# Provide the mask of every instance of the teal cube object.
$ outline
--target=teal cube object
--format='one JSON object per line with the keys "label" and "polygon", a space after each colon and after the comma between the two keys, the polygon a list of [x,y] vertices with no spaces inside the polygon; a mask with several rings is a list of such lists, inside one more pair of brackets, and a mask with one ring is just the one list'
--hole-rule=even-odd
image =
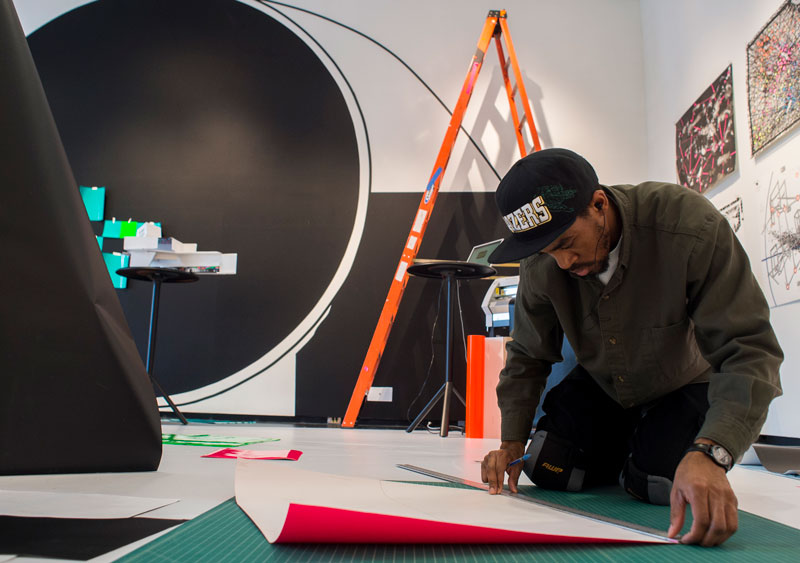
{"label": "teal cube object", "polygon": [[116,270],[120,268],[128,267],[131,256],[124,254],[102,252],[102,254],[114,287],[118,289],[125,289],[127,286],[127,278],[121,276],[116,273]]}
{"label": "teal cube object", "polygon": [[121,238],[120,234],[122,222],[120,221],[113,221],[106,220],[104,223],[104,227],[103,231],[102,236],[106,238]]}
{"label": "teal cube object", "polygon": [[98,221],[103,220],[104,213],[105,191],[105,187],[92,187],[80,186],[79,188],[81,196],[89,217],[90,221]]}

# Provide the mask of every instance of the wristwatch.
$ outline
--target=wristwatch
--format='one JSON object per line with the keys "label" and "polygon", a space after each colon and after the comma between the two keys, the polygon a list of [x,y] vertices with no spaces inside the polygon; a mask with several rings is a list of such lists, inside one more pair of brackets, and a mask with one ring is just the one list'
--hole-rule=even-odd
{"label": "wristwatch", "polygon": [[701,443],[695,443],[687,449],[685,453],[696,451],[702,452],[709,456],[713,461],[727,472],[733,467],[733,457],[724,447],[717,445],[712,445]]}

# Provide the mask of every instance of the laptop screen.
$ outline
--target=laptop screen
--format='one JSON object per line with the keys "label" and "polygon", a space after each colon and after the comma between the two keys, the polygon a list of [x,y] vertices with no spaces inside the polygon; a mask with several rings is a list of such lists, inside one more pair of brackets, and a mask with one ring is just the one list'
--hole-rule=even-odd
{"label": "laptop screen", "polygon": [[473,247],[466,261],[485,265],[490,265],[488,260],[491,253],[502,243],[503,239],[497,239],[497,240],[477,245]]}

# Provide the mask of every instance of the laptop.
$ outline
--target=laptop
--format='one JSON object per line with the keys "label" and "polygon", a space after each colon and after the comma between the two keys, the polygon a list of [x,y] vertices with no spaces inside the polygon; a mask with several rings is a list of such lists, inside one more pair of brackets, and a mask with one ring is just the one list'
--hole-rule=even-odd
{"label": "laptop", "polygon": [[490,266],[489,257],[494,250],[502,243],[504,239],[498,239],[493,241],[477,245],[473,247],[466,261],[469,262]]}
{"label": "laptop", "polygon": [[[494,250],[502,243],[504,239],[498,239],[496,240],[479,244],[473,247],[466,260],[423,259],[419,258],[414,258],[414,264],[453,263],[461,263],[465,264],[469,263],[478,265],[494,267],[489,261],[489,257]],[[516,264],[505,264],[501,266],[519,266]]]}

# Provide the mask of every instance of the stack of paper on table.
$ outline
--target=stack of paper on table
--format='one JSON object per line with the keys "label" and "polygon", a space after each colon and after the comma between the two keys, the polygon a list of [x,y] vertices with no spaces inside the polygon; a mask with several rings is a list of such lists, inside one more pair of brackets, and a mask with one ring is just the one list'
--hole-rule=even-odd
{"label": "stack of paper on table", "polygon": [[593,543],[616,542],[672,543],[668,540],[614,525],[497,495],[491,496],[484,491],[331,475],[251,460],[238,459],[235,484],[236,501],[271,543]]}
{"label": "stack of paper on table", "polygon": [[137,236],[133,237],[124,237],[124,250],[130,254],[130,267],[145,267],[178,268],[197,273],[216,274],[236,274],[238,254],[234,253],[223,253],[216,251],[197,251],[197,243],[183,243],[173,238],[162,238],[155,236]]}
{"label": "stack of paper on table", "polygon": [[190,253],[197,252],[197,243],[184,243],[172,237],[162,238],[158,236],[142,236],[138,235],[134,236],[123,237],[123,246],[126,251],[135,250],[146,250],[185,253]]}
{"label": "stack of paper on table", "polygon": [[235,459],[241,458],[246,459],[275,460],[288,460],[297,461],[302,454],[302,451],[292,449],[290,450],[272,450],[268,451],[252,450],[244,450],[236,448],[224,448],[202,456],[205,458],[212,458]]}

